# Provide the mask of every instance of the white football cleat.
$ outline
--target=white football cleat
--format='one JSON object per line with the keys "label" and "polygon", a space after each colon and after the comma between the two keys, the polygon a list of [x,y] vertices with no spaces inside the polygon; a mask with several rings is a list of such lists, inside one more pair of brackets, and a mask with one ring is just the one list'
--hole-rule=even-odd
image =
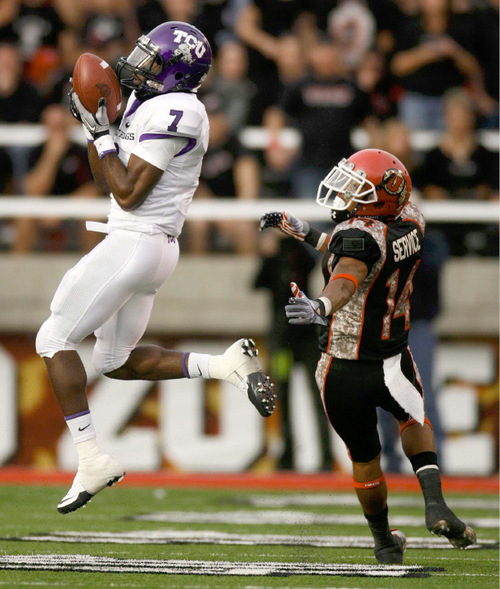
{"label": "white football cleat", "polygon": [[225,380],[237,387],[242,392],[247,394],[250,400],[262,416],[267,417],[271,415],[274,410],[276,402],[276,396],[274,392],[274,386],[269,377],[264,374],[257,357],[258,351],[253,340],[242,338],[233,344],[221,355],[211,356],[209,363],[209,372],[210,378]]}
{"label": "white football cleat", "polygon": [[76,510],[81,507],[85,506],[92,498],[95,495],[107,486],[112,486],[116,483],[122,480],[126,473],[121,465],[114,459],[110,456],[105,454],[101,454],[90,461],[87,461],[83,464],[81,463],[70,489],[57,506],[58,511],[63,514],[69,513]]}

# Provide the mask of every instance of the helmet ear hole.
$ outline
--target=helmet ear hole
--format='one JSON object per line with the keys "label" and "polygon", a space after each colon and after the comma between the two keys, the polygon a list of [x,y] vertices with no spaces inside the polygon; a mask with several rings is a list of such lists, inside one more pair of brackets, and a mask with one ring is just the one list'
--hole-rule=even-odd
{"label": "helmet ear hole", "polygon": [[183,74],[180,72],[176,72],[174,77],[175,77],[176,80],[181,80],[183,78]]}

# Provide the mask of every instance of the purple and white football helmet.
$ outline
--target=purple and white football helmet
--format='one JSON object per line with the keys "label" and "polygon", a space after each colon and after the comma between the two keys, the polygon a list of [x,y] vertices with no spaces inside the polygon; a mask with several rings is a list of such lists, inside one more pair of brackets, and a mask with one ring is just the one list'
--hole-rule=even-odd
{"label": "purple and white football helmet", "polygon": [[169,21],[154,28],[149,34],[141,36],[135,43],[136,47],[127,58],[121,57],[117,66],[117,74],[121,85],[135,90],[137,98],[143,100],[161,94],[182,91],[195,91],[201,85],[211,66],[212,58],[211,48],[207,39],[195,26],[179,21]]}

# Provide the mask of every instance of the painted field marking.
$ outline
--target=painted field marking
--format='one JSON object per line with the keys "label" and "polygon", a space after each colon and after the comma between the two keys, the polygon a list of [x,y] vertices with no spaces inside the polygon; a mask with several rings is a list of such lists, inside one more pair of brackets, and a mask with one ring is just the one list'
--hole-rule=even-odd
{"label": "painted field marking", "polygon": [[[361,515],[344,515],[320,514],[298,511],[288,511],[284,510],[276,511],[235,511],[201,512],[174,511],[135,515],[130,518],[136,521],[144,521],[170,523],[238,524],[251,525],[274,525],[359,525],[366,526],[366,519]],[[424,526],[424,518],[415,516],[401,516],[395,515],[390,518],[391,525],[399,527],[417,527]],[[467,523],[473,527],[484,528],[499,528],[499,518],[467,518]]]}
{"label": "painted field marking", "polygon": [[[354,493],[344,494],[331,493],[333,494],[283,495],[253,495],[235,500],[239,504],[249,504],[256,507],[267,507],[282,508],[288,506],[345,506],[359,507],[359,503],[357,498]],[[450,498],[447,502],[454,509],[499,510],[499,503],[498,499],[492,498]],[[422,508],[424,505],[423,497],[415,497],[393,496],[390,499],[390,507],[409,507]]]}
{"label": "painted field marking", "polygon": [[332,564],[303,562],[243,562],[170,559],[162,560],[144,559],[126,559],[85,555],[49,554],[51,555],[16,555],[0,556],[0,570],[23,570],[75,572],[126,573],[193,575],[267,576],[318,575],[357,577],[429,577],[430,573],[443,571],[446,569],[435,567],[424,567],[417,565],[386,565]]}
{"label": "painted field marking", "polygon": [[[133,544],[203,544],[226,545],[266,545],[299,546],[334,548],[373,548],[373,539],[368,536],[341,536],[262,534],[245,534],[227,533],[208,530],[203,531],[153,530],[151,531],[112,532],[55,532],[48,534],[33,534],[26,536],[4,539],[21,541],[69,543],[86,543]],[[452,545],[444,538],[430,536],[428,537],[407,537],[407,549],[453,549]],[[468,549],[498,549],[499,545],[497,541],[484,539]]]}

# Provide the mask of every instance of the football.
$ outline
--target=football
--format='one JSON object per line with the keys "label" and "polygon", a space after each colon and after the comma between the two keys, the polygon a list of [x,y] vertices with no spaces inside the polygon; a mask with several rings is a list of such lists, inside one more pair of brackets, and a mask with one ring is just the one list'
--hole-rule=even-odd
{"label": "football", "polygon": [[117,76],[108,63],[96,55],[89,53],[84,53],[78,59],[75,65],[73,73],[73,88],[85,108],[89,111],[95,114],[98,109],[98,102],[103,96],[106,100],[107,112],[110,123],[113,123],[119,114],[121,106],[121,91]]}

